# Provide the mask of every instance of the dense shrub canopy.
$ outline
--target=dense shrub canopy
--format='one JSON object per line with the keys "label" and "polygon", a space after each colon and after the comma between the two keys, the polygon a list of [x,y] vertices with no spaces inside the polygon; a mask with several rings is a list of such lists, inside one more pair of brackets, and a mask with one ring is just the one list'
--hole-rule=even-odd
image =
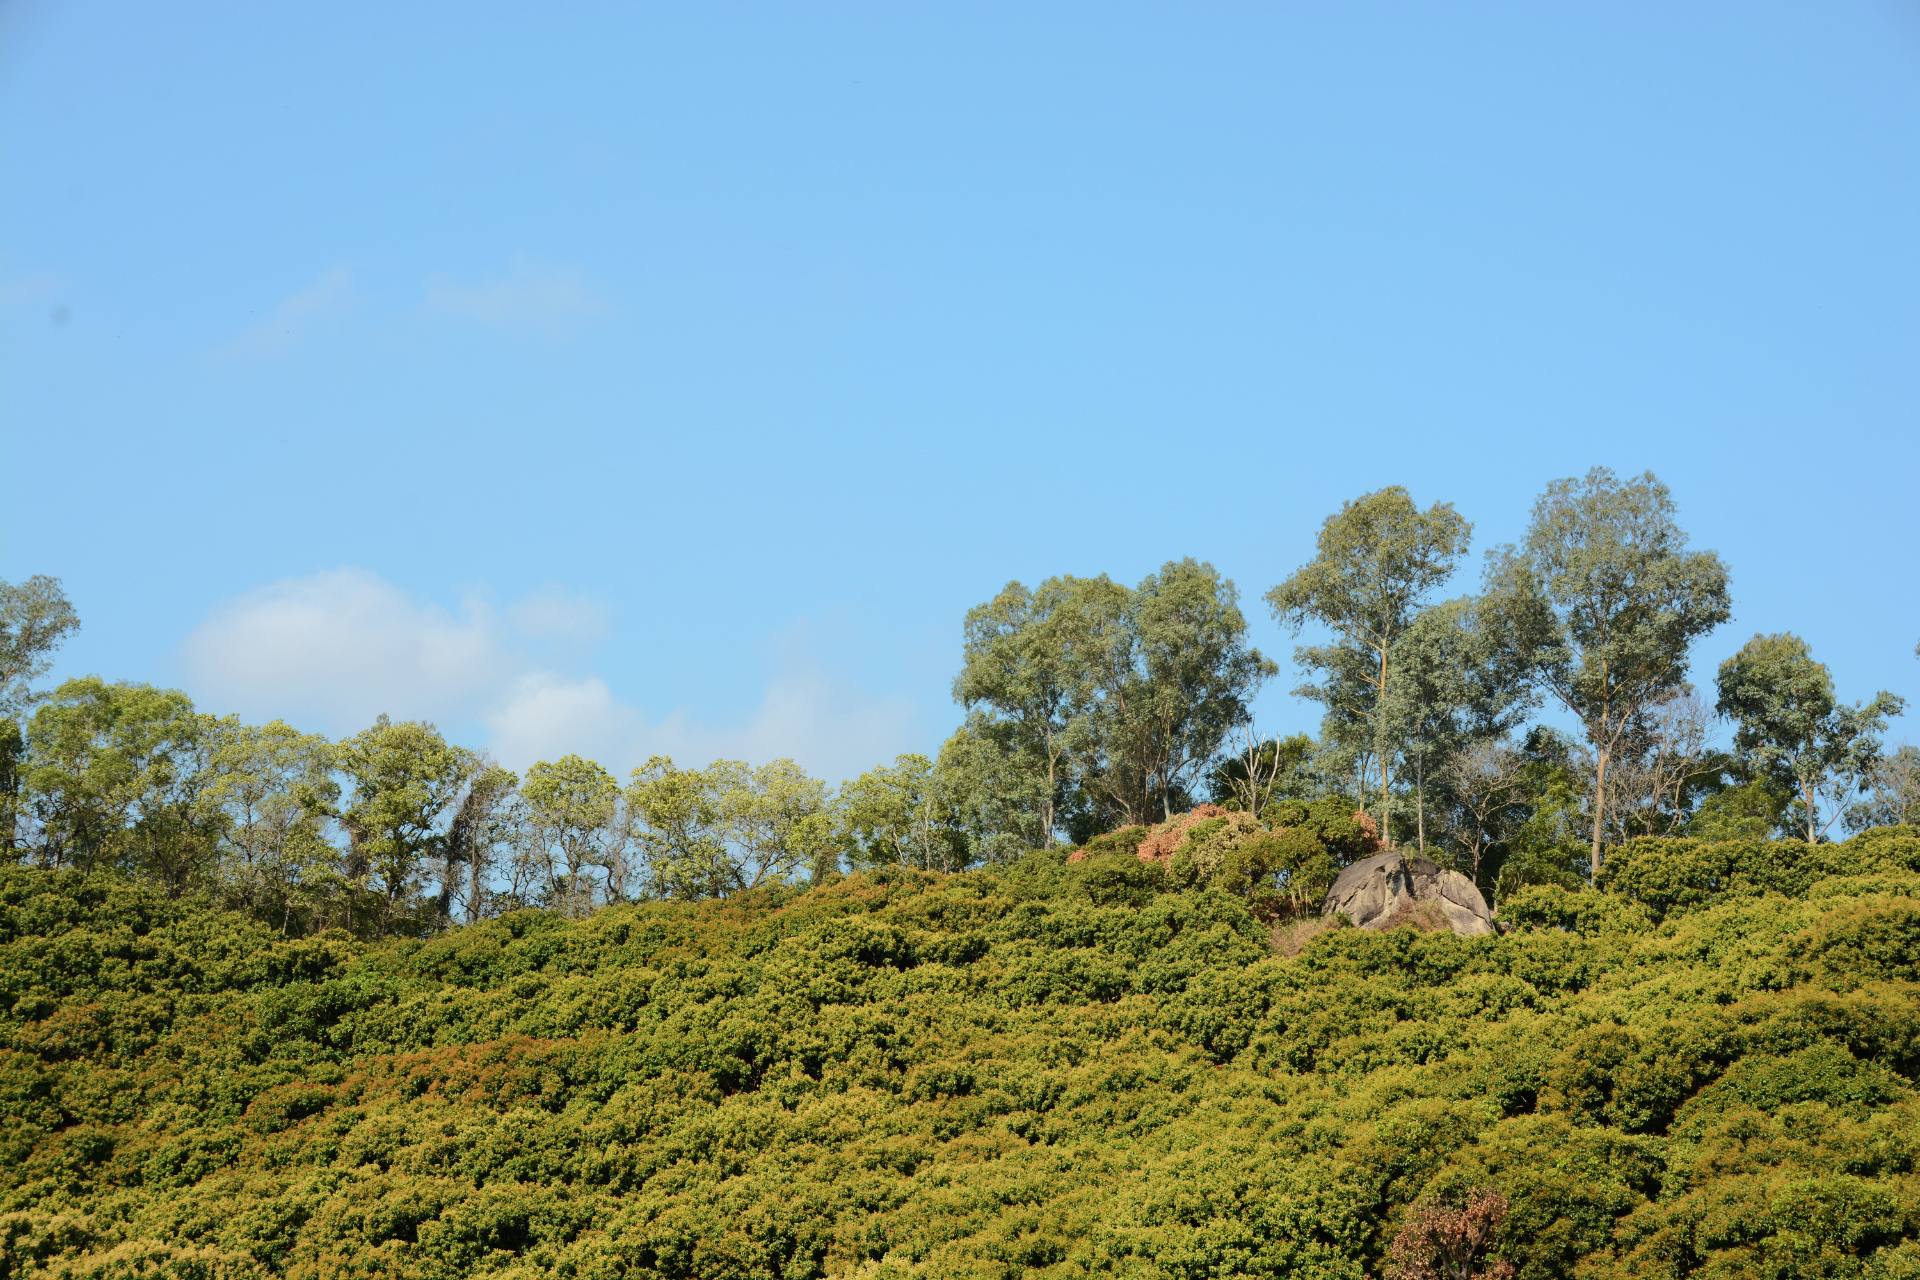
{"label": "dense shrub canopy", "polygon": [[1378,1273],[1402,1229],[1491,1192],[1507,1203],[1490,1251],[1525,1276],[1911,1276],[1920,1265],[1920,832],[1890,828],[1835,847],[1672,841],[1623,849],[1600,892],[1536,886],[1503,906],[1512,931],[1495,938],[1333,929],[1286,957],[1243,895],[1215,886],[1173,888],[1158,866],[1114,848],[1070,864],[1062,851],[963,875],[884,869],[804,892],[778,886],[720,901],[611,907],[583,919],[524,911],[420,941],[300,938],[100,873],[16,868],[0,882],[0,1275],[391,1276],[1239,1275],[1355,1278]]}

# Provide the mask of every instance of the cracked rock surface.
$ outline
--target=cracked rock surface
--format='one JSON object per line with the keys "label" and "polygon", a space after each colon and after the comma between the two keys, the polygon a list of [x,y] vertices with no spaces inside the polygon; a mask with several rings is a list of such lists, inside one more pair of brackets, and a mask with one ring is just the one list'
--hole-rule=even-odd
{"label": "cracked rock surface", "polygon": [[1420,857],[1389,850],[1350,865],[1337,877],[1323,904],[1322,915],[1345,914],[1357,927],[1377,930],[1404,923],[1447,928],[1458,935],[1477,936],[1495,933],[1491,914],[1481,893],[1468,877]]}

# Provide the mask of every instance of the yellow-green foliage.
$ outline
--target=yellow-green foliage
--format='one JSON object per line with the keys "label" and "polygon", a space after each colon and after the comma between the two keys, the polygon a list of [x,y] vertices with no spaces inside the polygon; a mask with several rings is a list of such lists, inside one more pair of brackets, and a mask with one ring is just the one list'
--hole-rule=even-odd
{"label": "yellow-green foliage", "polygon": [[201,1277],[514,1276],[1366,1276],[1414,1201],[1491,1186],[1512,1203],[1498,1246],[1525,1277],[1888,1277],[1920,1274],[1920,835],[1876,832],[1842,846],[1637,844],[1618,858],[1605,894],[1536,887],[1503,905],[1515,929],[1495,938],[1334,929],[1281,956],[1241,892],[1168,889],[1159,869],[1117,850],[1070,865],[1057,853],[967,875],[873,872],[814,891],[608,909],[582,921],[526,912],[419,942],[295,941],[116,880],[45,871],[0,872],[0,1275]]}
{"label": "yellow-green foliage", "polygon": [[[1070,863],[1111,861],[1096,877],[1117,878],[1155,888],[1218,889],[1243,898],[1252,912],[1265,920],[1316,912],[1341,867],[1378,849],[1377,841],[1349,800],[1329,798],[1316,801],[1285,801],[1269,805],[1259,817],[1207,804],[1151,827],[1132,827],[1098,838],[1069,855]],[[1161,878],[1119,865],[1122,861],[1147,862],[1162,872]]]}

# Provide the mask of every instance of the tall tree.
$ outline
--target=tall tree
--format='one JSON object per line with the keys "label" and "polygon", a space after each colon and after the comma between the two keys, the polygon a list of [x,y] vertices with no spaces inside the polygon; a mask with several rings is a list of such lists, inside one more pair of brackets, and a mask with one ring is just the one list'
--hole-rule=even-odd
{"label": "tall tree", "polygon": [[208,777],[200,799],[217,812],[228,887],[244,910],[271,920],[276,914],[283,932],[291,932],[295,911],[335,869],[337,851],[326,841],[323,822],[336,805],[340,787],[332,775],[333,747],[324,737],[302,733],[279,721],[256,727],[227,716],[209,725]]}
{"label": "tall tree", "polygon": [[1157,798],[1163,818],[1171,815],[1173,797],[1189,793],[1196,773],[1215,758],[1231,729],[1248,722],[1250,699],[1277,668],[1246,640],[1246,622],[1238,604],[1238,589],[1211,565],[1188,558],[1166,564],[1137,587],[1129,617],[1138,652],[1137,670],[1116,685],[1128,698],[1116,721],[1117,737],[1131,757],[1109,751],[1109,763],[1124,763],[1126,772],[1145,779],[1141,817]]}
{"label": "tall tree", "polygon": [[1902,745],[1893,752],[1882,757],[1873,766],[1865,798],[1849,809],[1847,819],[1849,826],[1856,831],[1876,826],[1895,825],[1920,825],[1920,748],[1910,745]]}
{"label": "tall tree", "polygon": [[1034,759],[1043,779],[1034,796],[1043,843],[1050,846],[1058,825],[1058,804],[1072,756],[1085,746],[1100,656],[1126,607],[1127,591],[1104,576],[1091,579],[1052,577],[1031,592],[1019,582],[1009,583],[999,594],[966,614],[963,666],[953,685],[954,698],[971,712],[979,711],[1000,727],[1014,754]]}
{"label": "tall tree", "polygon": [[1228,730],[1245,719],[1247,700],[1273,666],[1247,643],[1235,587],[1210,565],[1190,559],[1169,562],[1132,590],[1104,578],[1051,578],[1032,594],[1016,583],[969,615],[966,663],[955,685],[955,696],[999,729],[1009,759],[1034,761],[1041,774],[1036,790],[1043,841],[1050,843],[1060,823],[1063,794],[1080,790],[1078,809],[1093,809],[1100,821],[1149,822],[1167,814],[1218,750]]}
{"label": "tall tree", "polygon": [[1295,661],[1303,668],[1320,670],[1320,681],[1295,688],[1294,694],[1322,703],[1324,708],[1316,748],[1316,767],[1338,793],[1351,796],[1358,808],[1367,809],[1374,790],[1370,781],[1375,772],[1376,724],[1373,683],[1377,671],[1365,653],[1340,645],[1297,648]]}
{"label": "tall tree", "polygon": [[31,684],[50,668],[51,656],[68,634],[77,629],[80,622],[55,577],[35,576],[17,585],[0,580],[0,858],[14,856],[26,739],[20,720],[36,699]]}
{"label": "tall tree", "polygon": [[707,771],[681,768],[668,756],[655,756],[633,771],[626,795],[633,839],[648,870],[649,891],[662,897],[688,899],[718,896],[733,888],[734,879],[723,833],[716,789]]}
{"label": "tall tree", "polygon": [[855,866],[899,865],[947,871],[958,869],[966,853],[933,760],[910,752],[860,775],[842,786],[838,802],[849,855]]}
{"label": "tall tree", "polygon": [[731,855],[731,890],[748,890],[779,880],[788,880],[819,863],[827,850],[838,850],[839,833],[827,786],[790,759],[780,758],[752,768],[732,761],[718,761],[711,769],[717,783],[718,809]]}
{"label": "tall tree", "polygon": [[1392,645],[1396,675],[1384,702],[1390,742],[1413,777],[1417,845],[1423,854],[1427,846],[1427,803],[1429,784],[1453,756],[1480,743],[1504,738],[1533,704],[1529,655],[1512,644],[1499,616],[1482,601],[1459,598],[1419,612]]}
{"label": "tall tree", "polygon": [[16,585],[0,579],[0,714],[17,718],[32,701],[30,684],[49,669],[53,652],[80,623],[57,578],[37,574]]}
{"label": "tall tree", "polygon": [[1601,868],[1609,762],[1644,712],[1685,686],[1690,644],[1726,620],[1730,611],[1726,569],[1714,552],[1689,550],[1668,488],[1650,473],[1623,482],[1606,468],[1595,468],[1582,478],[1554,481],[1536,503],[1523,544],[1498,550],[1489,564],[1489,593],[1503,609],[1503,626],[1532,649],[1543,682],[1581,723],[1594,757],[1589,873],[1597,879]]}
{"label": "tall tree", "polygon": [[[494,895],[492,885],[502,852],[513,848],[526,826],[525,807],[518,794],[519,779],[513,772],[497,764],[482,759],[477,762],[449,826],[444,844],[444,871],[440,902],[440,918],[450,920],[454,896],[461,897],[467,922],[471,924],[488,911]],[[513,883],[509,898],[520,903],[522,884]],[[519,865],[517,858],[507,868],[510,878]],[[455,889],[456,873],[464,878],[464,884]]]}
{"label": "tall tree", "polygon": [[345,803],[335,814],[349,838],[347,875],[358,889],[377,879],[381,891],[379,932],[389,930],[394,912],[430,861],[444,853],[446,826],[477,762],[472,752],[448,743],[432,725],[421,722],[393,722],[383,713],[372,727],[338,745],[337,765],[348,782]]}
{"label": "tall tree", "polygon": [[520,790],[527,808],[527,826],[539,859],[546,865],[548,902],[567,915],[582,916],[593,906],[595,890],[590,868],[603,868],[612,879],[610,865],[625,837],[616,827],[619,788],[612,775],[595,762],[571,754],[553,762],[539,762],[529,768]]}
{"label": "tall tree", "polygon": [[[1808,843],[1816,843],[1839,816],[1838,801],[1866,789],[1880,755],[1881,740],[1888,718],[1904,709],[1904,700],[1883,690],[1867,703],[1851,706],[1839,703],[1828,667],[1814,659],[1805,640],[1790,633],[1757,635],[1720,666],[1718,710],[1737,724],[1735,745],[1763,776],[1768,775],[1793,788],[1797,821]],[[1833,802],[1822,820],[1823,799]]]}
{"label": "tall tree", "polygon": [[1349,502],[1325,521],[1317,538],[1317,557],[1267,593],[1266,599],[1277,619],[1297,630],[1310,620],[1327,625],[1339,640],[1331,649],[1303,648],[1296,654],[1303,666],[1323,672],[1328,681],[1322,692],[1331,710],[1336,693],[1347,715],[1371,719],[1382,834],[1389,830],[1393,748],[1389,705],[1394,647],[1430,594],[1449,578],[1468,547],[1472,526],[1448,503],[1436,503],[1422,512],[1402,486],[1391,486]]}
{"label": "tall tree", "polygon": [[625,796],[634,842],[648,867],[652,891],[663,896],[687,899],[721,896],[792,878],[806,869],[819,873],[838,861],[840,825],[824,783],[807,775],[795,761],[782,758],[754,768],[741,761],[719,760],[704,769],[681,769],[669,757],[655,756],[635,771]]}
{"label": "tall tree", "polygon": [[1688,685],[1640,711],[1623,735],[1609,764],[1605,811],[1609,827],[1620,838],[1675,835],[1688,823],[1703,796],[1721,785],[1731,764],[1725,754],[1709,746],[1708,712]]}
{"label": "tall tree", "polygon": [[150,873],[175,895],[185,891],[211,862],[216,831],[209,811],[198,799],[207,775],[205,758],[208,724],[181,692],[85,677],[65,682],[35,712],[30,727],[24,790],[40,828],[43,859],[54,864]]}
{"label": "tall tree", "polygon": [[942,746],[934,762],[932,793],[943,802],[962,848],[961,865],[1007,861],[1027,851],[1048,845],[1049,836],[1042,824],[1042,794],[1048,786],[1044,768],[1023,751],[1005,725],[975,713]]}

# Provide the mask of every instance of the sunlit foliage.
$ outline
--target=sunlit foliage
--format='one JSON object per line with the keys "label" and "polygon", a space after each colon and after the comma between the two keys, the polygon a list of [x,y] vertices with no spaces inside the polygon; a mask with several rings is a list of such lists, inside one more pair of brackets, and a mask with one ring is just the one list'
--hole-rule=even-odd
{"label": "sunlit foliage", "polygon": [[[1443,1213],[1506,1204],[1462,1223],[1481,1273],[1547,1277],[1903,1276],[1920,1257],[1920,832],[1894,827],[1837,845],[1649,840],[1622,847],[1597,890],[1537,884],[1508,895],[1498,937],[1332,929],[1281,955],[1247,896],[1202,876],[1175,888],[1135,828],[1074,863],[1060,850],[958,875],[887,866],[802,892],[778,883],[718,900],[511,913],[423,940],[299,937],[108,871],[19,867],[0,876],[0,1274],[85,1276],[1204,1276],[1345,1277],[1383,1274],[1395,1239],[1437,1239]],[[1206,860],[1209,839],[1245,824],[1216,813],[1188,826],[1168,865]]]}

